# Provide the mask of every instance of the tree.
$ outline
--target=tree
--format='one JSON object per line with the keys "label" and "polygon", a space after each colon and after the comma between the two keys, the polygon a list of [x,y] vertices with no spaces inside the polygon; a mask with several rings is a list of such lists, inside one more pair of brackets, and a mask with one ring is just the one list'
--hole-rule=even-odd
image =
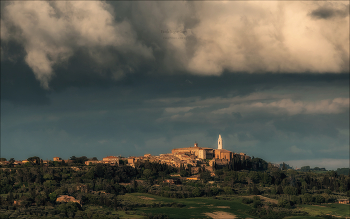
{"label": "tree", "polygon": [[301,171],[307,172],[310,171],[310,166],[303,166],[302,168],[301,166]]}
{"label": "tree", "polygon": [[260,190],[254,185],[256,184],[253,185],[252,194],[257,195],[261,194],[260,193]]}
{"label": "tree", "polygon": [[272,173],[272,174],[274,178],[274,181],[275,185],[279,185],[286,176],[282,171],[279,170]]}
{"label": "tree", "polygon": [[312,198],[311,194],[307,193],[305,193],[302,198],[302,200],[304,204],[308,204],[312,202],[313,200],[313,196]]}
{"label": "tree", "polygon": [[152,171],[150,169],[146,169],[143,171],[143,175],[147,178],[145,179],[150,179],[148,178],[152,175]]}
{"label": "tree", "polygon": [[33,165],[40,165],[40,160],[42,160],[38,157],[36,156],[32,156],[34,157],[29,157],[27,160]]}
{"label": "tree", "polygon": [[283,190],[281,185],[280,184],[277,188],[277,193],[279,194],[283,194]]}
{"label": "tree", "polygon": [[12,190],[7,197],[7,201],[12,204],[14,200],[14,196],[12,192]]}
{"label": "tree", "polygon": [[324,203],[325,202],[325,198],[321,195],[318,194],[314,196],[314,199],[316,203]]}
{"label": "tree", "polygon": [[181,177],[185,177],[189,176],[188,170],[187,172],[184,168],[183,170],[180,171],[180,175]]}
{"label": "tree", "polygon": [[74,163],[79,164],[84,164],[86,160],[87,162],[88,160],[89,159],[85,156],[79,157],[73,156],[69,159]]}
{"label": "tree", "polygon": [[119,205],[117,198],[115,197],[113,201],[113,206],[116,211]]}
{"label": "tree", "polygon": [[8,160],[8,165],[9,167],[13,167],[15,160],[14,158],[10,158],[9,162]]}
{"label": "tree", "polygon": [[285,194],[292,195],[297,195],[298,193],[298,189],[294,187],[290,186],[285,186],[287,187],[284,187],[283,191]]}
{"label": "tree", "polygon": [[278,204],[280,207],[287,208],[291,208],[290,201],[284,199],[280,199],[278,202]]}
{"label": "tree", "polygon": [[196,197],[197,197],[201,196],[202,192],[200,188],[197,187],[193,189],[192,194]]}
{"label": "tree", "polygon": [[166,175],[166,172],[162,171],[160,173],[159,171],[159,176],[162,177],[163,182]]}
{"label": "tree", "polygon": [[286,164],[283,162],[282,169],[283,170],[287,170]]}
{"label": "tree", "polygon": [[211,177],[210,172],[206,171],[201,173],[200,172],[200,177],[203,181],[205,183],[211,180]]}
{"label": "tree", "polygon": [[56,192],[53,192],[49,194],[50,201],[53,203],[55,203],[57,196],[58,196]]}
{"label": "tree", "polygon": [[75,163],[77,158],[75,157],[77,156],[73,156],[69,159],[74,163]]}

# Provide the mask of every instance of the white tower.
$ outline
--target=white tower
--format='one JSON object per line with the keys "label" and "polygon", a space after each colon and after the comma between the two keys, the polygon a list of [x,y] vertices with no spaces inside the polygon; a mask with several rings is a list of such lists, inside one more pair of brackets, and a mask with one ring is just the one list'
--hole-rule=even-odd
{"label": "white tower", "polygon": [[223,149],[223,141],[221,137],[221,135],[219,135],[218,142],[218,149]]}

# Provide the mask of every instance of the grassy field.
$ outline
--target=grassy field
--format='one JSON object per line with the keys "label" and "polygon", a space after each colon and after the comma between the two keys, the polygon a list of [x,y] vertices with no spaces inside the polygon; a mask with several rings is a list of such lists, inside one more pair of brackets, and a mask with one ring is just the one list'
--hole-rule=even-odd
{"label": "grassy field", "polygon": [[[169,216],[169,218],[211,218],[205,213],[213,213],[217,212],[234,214],[237,218],[257,218],[246,213],[253,208],[251,205],[246,205],[241,202],[243,197],[235,196],[219,196],[216,198],[208,197],[204,197],[181,199],[176,199],[157,196],[144,193],[126,193],[128,194],[118,196],[118,201],[124,205],[133,205],[137,204],[142,205],[147,205],[147,207],[137,207],[131,210],[125,211],[120,210],[116,211],[110,208],[90,205],[85,206],[87,212],[91,211],[95,214],[100,212],[109,211],[109,215],[118,216],[121,218],[145,218],[141,213],[150,213],[155,215],[160,214],[165,214]],[[309,216],[294,216],[286,217],[286,219],[318,219],[321,217],[315,217],[318,215],[324,215],[328,214],[343,217],[350,217],[350,206],[348,205],[332,203],[334,204],[312,205],[300,205],[297,210],[308,212]],[[159,204],[167,205],[159,208]],[[275,201],[275,198],[268,201]],[[170,206],[174,204],[174,208]],[[153,204],[155,206],[149,206]]]}
{"label": "grassy field", "polygon": [[90,211],[94,213],[94,214],[99,213],[99,211],[103,212],[110,211],[111,213],[110,215],[121,218],[125,219],[128,218],[144,218],[144,216],[140,215],[134,211],[116,211],[110,208],[96,206],[90,205],[86,206],[84,207],[86,207],[85,212],[89,212]]}
{"label": "grassy field", "polygon": [[145,194],[136,193],[128,194],[122,197],[123,201],[135,202],[140,204],[145,202],[150,204],[153,203],[180,203],[186,206],[180,208],[176,207],[147,208],[143,207],[137,209],[136,212],[141,213],[163,214],[167,214],[171,218],[210,218],[204,214],[221,211],[219,212],[225,212],[233,214],[241,218],[255,218],[245,213],[246,210],[250,210],[252,208],[250,206],[242,204],[241,199],[233,197],[228,200],[223,200],[211,198],[196,198],[178,199],[174,199]]}
{"label": "grassy field", "polygon": [[309,216],[314,216],[322,214],[330,214],[336,216],[346,217],[350,217],[350,212],[349,214],[350,208],[350,206],[348,205],[343,204],[339,204],[333,203],[335,204],[328,204],[320,206],[314,205],[301,205],[300,208],[301,206],[300,210],[308,212],[311,215]]}
{"label": "grassy field", "polygon": [[[229,200],[218,199],[202,197],[198,198],[176,199],[161,197],[153,195],[140,193],[134,193],[130,194],[127,194],[123,196],[119,196],[120,201],[141,204],[164,203],[162,204],[171,203],[179,203],[185,205],[183,208],[173,207],[160,207],[150,208],[142,207],[135,209],[135,214],[139,213],[166,214],[171,218],[210,218],[204,214],[221,211],[219,212],[225,212],[233,214],[240,218],[256,218],[247,214],[246,211],[251,209],[253,207],[242,204],[241,197],[234,196],[229,198]],[[316,215],[327,214],[344,217],[350,217],[350,212],[349,214],[350,207],[349,205],[337,204],[326,204],[321,206],[313,205],[301,205],[298,209],[308,212],[310,216],[294,216],[286,217],[286,219],[317,219]],[[129,217],[126,214],[125,217]]]}
{"label": "grassy field", "polygon": [[288,217],[283,218],[285,219],[322,219],[320,217],[312,216],[292,216]]}

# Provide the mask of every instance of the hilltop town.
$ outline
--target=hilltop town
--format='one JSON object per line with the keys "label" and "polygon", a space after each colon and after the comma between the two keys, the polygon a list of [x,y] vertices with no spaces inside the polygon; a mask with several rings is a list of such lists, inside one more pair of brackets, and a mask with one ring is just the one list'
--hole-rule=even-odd
{"label": "hilltop town", "polygon": [[[192,173],[195,174],[199,172],[199,168],[205,168],[206,171],[214,172],[216,166],[224,166],[230,164],[235,158],[241,161],[246,160],[251,160],[251,157],[246,155],[245,153],[236,153],[223,149],[223,140],[220,134],[218,140],[218,145],[217,149],[210,148],[206,147],[199,147],[198,143],[194,143],[193,147],[177,148],[173,149],[171,153],[165,154],[156,155],[146,154],[143,156],[139,156],[137,157],[133,156],[126,158],[119,156],[109,156],[105,157],[101,160],[94,159],[90,159],[84,162],[86,166],[87,165],[106,164],[113,165],[118,165],[121,163],[134,167],[137,162],[143,162],[147,161],[165,164],[175,167],[188,167],[190,164],[192,168]],[[36,163],[41,161],[33,159],[32,160],[28,159],[30,160],[16,161],[11,162],[14,165],[19,165],[24,164],[30,162]],[[59,162],[70,163],[73,161],[70,159],[64,160],[59,157],[54,157],[52,162]],[[0,164],[4,165],[9,164],[10,161],[0,161]],[[44,160],[41,162],[45,165],[51,162],[48,160]]]}
{"label": "hilltop town", "polygon": [[[337,171],[326,171],[321,168],[314,168],[314,173],[309,166],[303,167],[298,171],[288,168],[287,163],[277,167],[259,158],[250,157],[243,153],[235,153],[225,149],[221,135],[218,137],[217,148],[201,147],[196,142],[192,147],[176,148],[172,149],[171,153],[156,155],[147,154],[137,157],[106,156],[102,159],[72,156],[68,161],[56,156],[51,160],[43,160],[38,157],[31,157],[23,161],[1,159],[0,178],[0,218],[77,218],[81,219],[102,218],[202,218],[206,215],[215,218],[223,214],[232,219],[236,215],[242,218],[261,218],[265,219],[276,218],[294,217],[312,218],[319,216],[325,218],[332,218],[340,216],[349,217],[348,210],[350,191],[350,178],[348,169],[343,168],[343,174]],[[326,212],[332,216],[323,217]],[[318,206],[315,212],[314,206]]]}
{"label": "hilltop town", "polygon": [[[145,154],[144,156],[134,157],[134,156],[127,158],[127,164],[134,167],[136,162],[148,161],[151,162],[156,162],[169,165],[175,167],[187,166],[190,165],[194,167],[203,167],[207,170],[212,172],[215,165],[227,165],[237,156],[240,160],[245,159],[250,159],[252,158],[243,153],[239,153],[239,154],[223,149],[223,141],[221,135],[219,135],[218,142],[218,148],[216,149],[205,147],[199,147],[198,143],[194,143],[194,147],[177,148],[172,150],[171,153],[154,156],[150,154]],[[101,161],[86,161],[85,164],[90,165],[100,163],[109,164],[114,165],[119,163],[120,157],[112,156],[107,156]]]}

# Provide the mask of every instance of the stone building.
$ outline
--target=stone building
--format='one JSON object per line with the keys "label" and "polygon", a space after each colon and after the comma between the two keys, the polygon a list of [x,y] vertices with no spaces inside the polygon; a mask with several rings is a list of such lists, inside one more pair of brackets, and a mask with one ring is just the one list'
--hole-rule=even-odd
{"label": "stone building", "polygon": [[338,203],[341,204],[349,204],[349,199],[338,199]]}
{"label": "stone building", "polygon": [[104,158],[103,159],[103,163],[107,163],[113,165],[119,165],[119,157],[115,156],[108,156]]}
{"label": "stone building", "polygon": [[214,149],[210,148],[202,147],[198,147],[198,143],[196,143],[195,142],[194,147],[180,148],[174,149],[172,150],[172,154],[175,156],[179,154],[184,154],[189,156],[193,155],[201,159],[212,159],[214,156]]}
{"label": "stone building", "polygon": [[246,161],[247,160],[252,158],[244,153],[239,153],[240,158],[242,161],[243,157]]}
{"label": "stone building", "polygon": [[129,157],[127,160],[129,166],[135,167],[136,162],[141,161],[139,160],[143,160],[144,157],[140,156],[142,157],[137,157],[131,156],[133,157]]}
{"label": "stone building", "polygon": [[55,157],[54,156],[53,161],[62,162],[62,159],[59,157]]}
{"label": "stone building", "polygon": [[92,165],[100,163],[103,163],[103,161],[93,160],[87,160],[89,161],[85,161],[85,165]]}
{"label": "stone building", "polygon": [[228,161],[232,161],[231,160],[233,157],[233,153],[230,151],[223,149],[218,149],[216,150],[215,151],[215,159],[227,159]]}

